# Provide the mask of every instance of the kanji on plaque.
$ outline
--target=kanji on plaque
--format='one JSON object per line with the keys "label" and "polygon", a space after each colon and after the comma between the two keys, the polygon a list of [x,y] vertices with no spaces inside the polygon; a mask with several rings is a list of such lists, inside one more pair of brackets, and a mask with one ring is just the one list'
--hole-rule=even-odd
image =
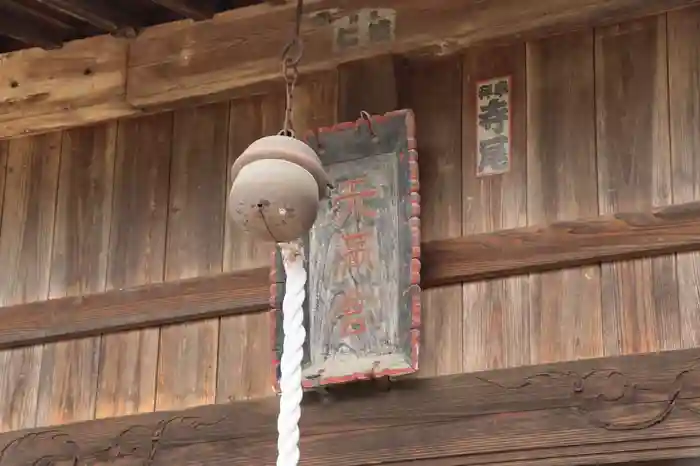
{"label": "kanji on plaque", "polygon": [[361,334],[365,332],[367,327],[364,315],[364,303],[361,296],[355,291],[351,290],[347,290],[343,295],[341,302],[342,312],[339,319],[341,323],[341,336],[344,337]]}
{"label": "kanji on plaque", "polygon": [[[305,259],[308,275],[304,322],[307,332],[302,369],[304,387],[313,387],[375,377],[413,373],[417,370],[420,326],[420,215],[417,153],[414,133],[415,125],[412,112],[404,110],[384,115],[364,118],[307,134],[307,143],[319,154],[333,186],[329,199],[321,202],[316,222],[304,239]],[[284,271],[278,251],[271,289],[275,320],[274,353],[275,371],[281,355],[281,309],[284,296]]]}
{"label": "kanji on plaque", "polygon": [[352,270],[357,270],[362,266],[371,266],[371,262],[367,261],[367,256],[372,254],[368,249],[368,242],[374,235],[374,231],[363,231],[363,232],[344,234],[342,236],[342,240],[344,244],[344,250],[341,254],[342,259],[340,261],[344,268],[344,273],[351,273]]}
{"label": "kanji on plaque", "polygon": [[478,82],[476,91],[477,95],[477,144],[476,148],[477,154],[477,176],[497,175],[508,172],[510,168],[511,146],[511,134],[510,119],[511,115],[510,98],[511,77],[502,77]]}
{"label": "kanji on plaque", "polygon": [[341,227],[347,223],[351,219],[358,221],[363,217],[373,218],[376,217],[376,211],[369,207],[366,201],[377,197],[377,190],[367,183],[366,176],[354,179],[342,180],[339,184],[338,189],[338,193],[333,197],[335,221],[337,226]]}

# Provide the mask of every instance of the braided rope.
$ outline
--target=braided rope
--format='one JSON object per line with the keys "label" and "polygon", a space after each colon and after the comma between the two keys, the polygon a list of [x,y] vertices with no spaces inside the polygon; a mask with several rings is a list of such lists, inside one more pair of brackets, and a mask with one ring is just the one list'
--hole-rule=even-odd
{"label": "braided rope", "polygon": [[278,451],[277,466],[297,466],[300,458],[299,443],[300,434],[298,425],[301,414],[301,403],[303,395],[302,380],[302,372],[303,346],[306,337],[306,333],[303,323],[303,306],[305,298],[305,288],[307,276],[303,260],[303,249],[300,242],[280,243],[286,277],[285,294],[282,305],[284,339],[281,363],[280,390],[281,388],[280,407],[278,419]]}

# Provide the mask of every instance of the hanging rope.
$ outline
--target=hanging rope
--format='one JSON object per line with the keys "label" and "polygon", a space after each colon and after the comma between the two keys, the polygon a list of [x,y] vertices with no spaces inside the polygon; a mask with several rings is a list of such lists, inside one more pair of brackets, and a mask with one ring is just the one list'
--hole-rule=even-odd
{"label": "hanging rope", "polygon": [[[282,305],[284,338],[280,366],[280,386],[281,392],[278,422],[278,449],[277,466],[297,466],[300,458],[299,442],[300,434],[298,423],[301,415],[301,404],[303,396],[302,379],[302,371],[303,347],[306,337],[303,319],[303,306],[305,299],[305,288],[308,274],[304,268],[303,249],[301,241],[279,244],[282,255],[286,275],[285,294]],[[284,121],[281,133],[294,138],[292,121],[293,113],[293,95],[298,75],[298,64],[302,58],[303,48],[300,31],[303,8],[303,0],[297,0],[294,37],[284,49],[282,59],[282,71],[285,82],[286,96]]]}
{"label": "hanging rope", "polygon": [[301,403],[303,395],[302,382],[302,369],[303,347],[306,337],[306,333],[303,322],[303,305],[305,298],[305,287],[307,279],[307,274],[304,268],[303,253],[300,242],[280,244],[286,276],[285,293],[282,306],[284,336],[281,363],[281,373],[280,384],[281,392],[278,422],[278,451],[277,466],[297,466],[300,458],[299,443],[300,434],[298,425],[301,414]]}

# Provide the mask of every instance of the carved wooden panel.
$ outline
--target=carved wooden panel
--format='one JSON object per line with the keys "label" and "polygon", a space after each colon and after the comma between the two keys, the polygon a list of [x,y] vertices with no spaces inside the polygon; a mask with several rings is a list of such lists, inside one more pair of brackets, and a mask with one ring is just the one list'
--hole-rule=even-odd
{"label": "carved wooden panel", "polygon": [[[324,403],[315,393],[307,395],[301,420],[303,464],[360,466],[370,464],[402,465],[417,464],[515,466],[573,466],[626,463],[632,461],[691,458],[700,458],[700,349],[696,349],[586,360],[424,379],[403,380],[394,384],[391,391],[377,392],[372,386],[332,387]],[[277,403],[273,399],[203,406],[182,410],[118,417],[0,434],[0,466],[201,466],[242,466],[275,464]]]}
{"label": "carved wooden panel", "polygon": [[[307,336],[303,366],[304,387],[311,387],[391,375],[407,374],[417,371],[420,318],[420,210],[417,155],[415,146],[413,113],[407,109],[380,116],[365,116],[356,121],[320,129],[307,135],[306,140],[320,155],[334,186],[330,200],[321,204],[317,220],[309,234],[304,239],[306,264],[308,275],[305,321]],[[277,378],[282,345],[282,303],[285,277],[280,255],[277,251],[273,268],[274,346],[274,371]]]}

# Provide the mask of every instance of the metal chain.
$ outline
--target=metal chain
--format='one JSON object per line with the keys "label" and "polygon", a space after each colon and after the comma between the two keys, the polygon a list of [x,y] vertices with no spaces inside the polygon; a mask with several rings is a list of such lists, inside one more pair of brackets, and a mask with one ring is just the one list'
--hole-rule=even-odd
{"label": "metal chain", "polygon": [[283,128],[280,134],[294,137],[292,117],[293,105],[293,95],[298,77],[298,65],[301,60],[303,53],[303,45],[300,34],[302,16],[303,14],[303,0],[297,0],[294,36],[292,40],[287,44],[283,50],[282,59],[282,72],[285,83],[286,94],[285,111]]}

